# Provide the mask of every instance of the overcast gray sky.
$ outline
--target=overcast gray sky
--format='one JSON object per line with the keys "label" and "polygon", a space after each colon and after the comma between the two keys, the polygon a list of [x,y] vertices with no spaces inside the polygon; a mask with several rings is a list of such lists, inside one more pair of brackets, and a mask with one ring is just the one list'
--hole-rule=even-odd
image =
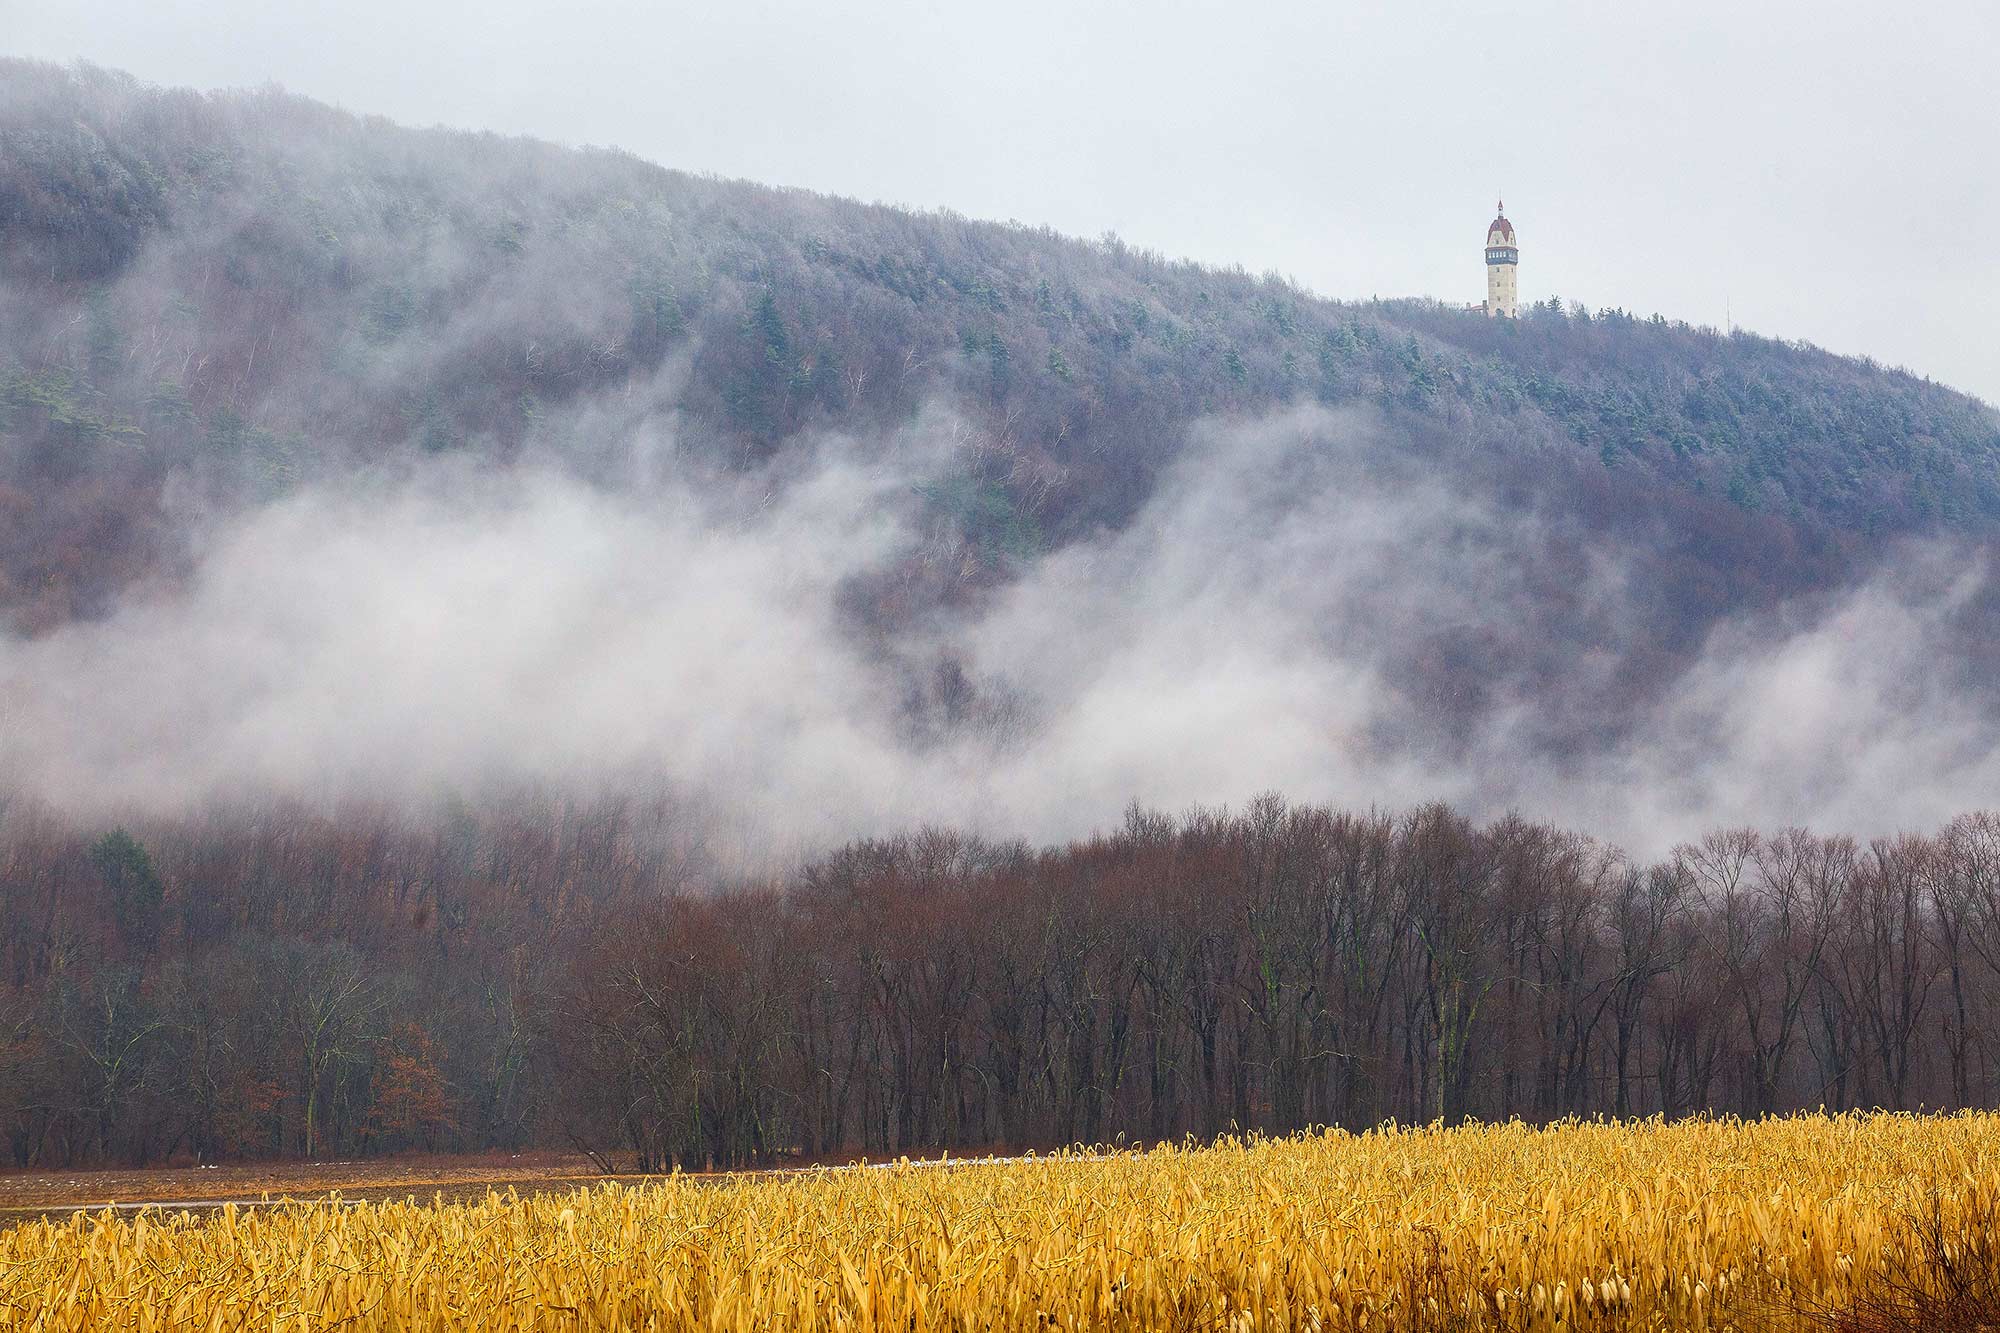
{"label": "overcast gray sky", "polygon": [[150,81],[208,88],[273,83],[362,112],[625,148],[668,165],[1098,235],[1107,230],[1165,253],[1286,273],[1325,296],[1483,297],[1480,244],[1499,191],[1520,231],[1522,298],[1560,297],[1748,329],[1871,356],[2000,400],[2000,0],[1918,0],[1904,7],[1850,0],[1387,2],[1028,0],[981,4],[751,0],[645,5],[599,0],[0,0],[0,49],[122,68]]}

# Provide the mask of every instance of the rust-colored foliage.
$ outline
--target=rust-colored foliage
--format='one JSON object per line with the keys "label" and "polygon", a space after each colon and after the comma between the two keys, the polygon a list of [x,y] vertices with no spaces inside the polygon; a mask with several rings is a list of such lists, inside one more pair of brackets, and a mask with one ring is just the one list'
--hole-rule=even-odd
{"label": "rust-colored foliage", "polygon": [[372,1092],[369,1128],[371,1136],[403,1144],[416,1143],[428,1149],[456,1128],[451,1097],[441,1068],[442,1052],[428,1033],[418,1024],[406,1021],[395,1026],[382,1044],[384,1050]]}

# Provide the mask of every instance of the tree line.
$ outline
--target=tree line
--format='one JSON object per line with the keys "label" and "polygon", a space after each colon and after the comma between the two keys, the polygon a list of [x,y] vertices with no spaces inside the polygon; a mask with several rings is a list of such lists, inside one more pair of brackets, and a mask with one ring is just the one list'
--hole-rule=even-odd
{"label": "tree line", "polygon": [[1266,797],[1241,811],[1131,812],[1117,831],[1041,850],[938,829],[848,845],[786,875],[718,884],[661,813],[610,800],[423,821],[385,817],[83,835],[46,815],[7,814],[0,1003],[0,1128],[16,1165],[558,1145],[637,1167],[736,1165],[871,1154],[1109,1142],[1401,1121],[1991,1105],[1998,1094],[1992,1036],[2000,992],[2000,816],[1967,814],[1936,833],[1867,841],[1801,831],[1720,830],[1648,863],[1574,832],[1510,817],[1483,826],[1440,804],[1402,813],[1342,811]]}

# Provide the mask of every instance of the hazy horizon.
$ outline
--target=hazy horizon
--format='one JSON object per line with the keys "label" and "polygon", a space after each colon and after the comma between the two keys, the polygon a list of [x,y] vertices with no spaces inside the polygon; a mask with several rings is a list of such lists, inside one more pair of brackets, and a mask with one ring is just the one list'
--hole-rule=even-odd
{"label": "hazy horizon", "polygon": [[897,3],[849,16],[778,0],[721,14],[673,9],[634,14],[602,2],[554,12],[527,0],[471,8],[435,3],[288,6],[281,15],[233,0],[165,13],[119,0],[89,0],[57,10],[0,0],[15,55],[120,68],[147,82],[212,89],[275,85],[364,114],[623,149],[666,166],[1095,236],[1107,231],[1176,258],[1283,274],[1329,299],[1418,296],[1470,303],[1484,296],[1479,247],[1497,195],[1521,229],[1523,301],[1560,298],[1800,341],[1878,360],[2000,402],[2000,364],[1982,338],[2000,301],[2000,266],[1980,232],[2000,208],[2000,186],[1975,164],[2000,127],[1983,87],[1982,53],[2000,49],[2000,17],[1973,3],[1936,4],[1887,27],[1860,5],[1683,5],[1666,14],[1611,14],[1578,4],[1264,5],[1230,20],[1218,6],[1188,5],[1163,14],[1120,5],[1012,10],[1003,18],[939,14]]}

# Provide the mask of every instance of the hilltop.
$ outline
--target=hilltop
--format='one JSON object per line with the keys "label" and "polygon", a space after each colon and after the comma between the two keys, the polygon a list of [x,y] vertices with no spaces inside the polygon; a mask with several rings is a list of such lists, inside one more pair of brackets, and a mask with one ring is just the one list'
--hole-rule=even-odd
{"label": "hilltop", "polygon": [[[1006,681],[978,679],[963,646],[934,642],[939,617],[977,617],[1056,552],[1124,539],[1178,468],[1231,495],[1232,550],[1276,532],[1299,505],[1338,496],[1379,509],[1433,488],[1463,510],[1407,535],[1508,584],[1454,607],[1464,568],[1391,600],[1409,623],[1388,631],[1373,596],[1298,608],[1352,648],[1354,616],[1370,618],[1371,656],[1411,704],[1384,744],[1459,747],[1493,708],[1525,706],[1536,744],[1569,754],[1610,745],[1690,667],[1719,625],[1764,620],[1855,586],[1913,536],[1985,542],[2000,521],[2000,416],[1980,401],[1915,376],[1800,345],[1544,299],[1517,321],[1494,321],[1434,302],[1322,300],[1281,279],[1172,261],[1120,244],[679,173],[612,151],[389,124],[276,91],[208,94],[148,87],[116,73],[12,61],[0,91],[0,616],[25,640],[167,596],[192,578],[214,525],[293,496],[450,465],[477,475],[546,468],[649,505],[666,478],[710,496],[780,494],[831,456],[908,471],[910,540],[842,576],[838,601],[848,634],[887,674],[920,731],[1019,713]],[[1279,421],[1305,433],[1282,466],[1229,452],[1229,424]],[[1958,607],[1954,642],[1977,656],[1994,597]],[[1292,557],[1352,564],[1351,549],[1313,537]],[[1154,532],[1144,567],[1166,567],[1176,537]]]}
{"label": "hilltop", "polygon": [[906,424],[926,401],[947,399],[983,440],[980,464],[935,498],[987,571],[1129,520],[1196,420],[1308,402],[1369,405],[1404,445],[1498,465],[1543,492],[1605,489],[1666,507],[1726,565],[1741,542],[1820,542],[1943,529],[1986,532],[2000,517],[2000,419],[1984,404],[1913,375],[1783,342],[1544,301],[1516,325],[1428,303],[1323,301],[1282,280],[1174,262],[1120,244],[683,174],[612,151],[392,125],[274,91],[209,95],[148,87],[113,73],[9,61],[0,67],[0,298],[9,332],[0,354],[6,542],[0,553],[0,611],[27,633],[103,612],[123,587],[175,557],[174,478],[239,502],[403,456],[460,452],[501,462],[544,449],[586,468],[608,434],[666,420],[684,458],[735,470],[765,464],[817,430],[870,437]]}

